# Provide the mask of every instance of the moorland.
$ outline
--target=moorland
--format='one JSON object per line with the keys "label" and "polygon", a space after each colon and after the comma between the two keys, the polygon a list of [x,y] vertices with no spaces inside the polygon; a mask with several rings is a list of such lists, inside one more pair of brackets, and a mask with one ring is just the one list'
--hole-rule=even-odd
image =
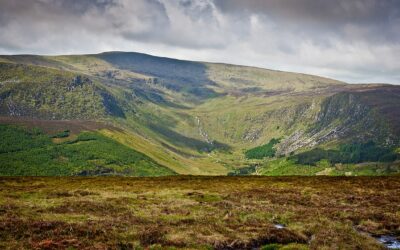
{"label": "moorland", "polygon": [[400,179],[396,177],[215,177],[172,176],[155,178],[113,177],[0,177],[0,248],[5,249],[273,249],[385,249],[384,240],[388,240],[386,247],[398,244],[400,223]]}

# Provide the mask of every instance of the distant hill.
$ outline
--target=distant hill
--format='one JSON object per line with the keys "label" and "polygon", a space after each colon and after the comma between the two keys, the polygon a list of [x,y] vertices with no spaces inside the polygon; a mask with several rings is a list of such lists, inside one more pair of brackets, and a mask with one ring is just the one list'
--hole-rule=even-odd
{"label": "distant hill", "polygon": [[[11,175],[32,175],[32,169],[41,169],[39,175],[73,175],[81,173],[98,176],[105,169],[108,174],[120,174],[145,176],[173,174],[219,175],[254,174],[289,175],[298,174],[367,175],[394,174],[400,172],[400,86],[384,84],[350,84],[323,77],[243,66],[179,60],[129,52],[108,52],[92,55],[48,56],[28,55],[0,56],[0,123],[8,124],[0,135],[0,140],[8,139],[9,144],[1,144],[0,163],[0,174]],[[42,152],[47,147],[61,148],[79,142],[75,140],[89,131],[96,137],[96,147],[113,145],[124,153],[115,153],[111,160],[102,153],[95,154],[90,158],[82,157],[78,159],[66,152],[50,155],[48,170],[39,160],[32,158],[30,162],[19,161],[18,171],[13,172],[12,141],[19,138],[10,137],[10,129],[29,134],[35,126],[43,131],[41,136],[49,137],[48,144],[40,144]],[[118,158],[131,153],[143,157],[144,161],[133,160],[128,162]],[[65,162],[57,165],[57,159],[63,159],[72,171],[54,171],[56,167],[65,168]],[[369,157],[371,150],[386,153],[386,157]],[[70,131],[65,137],[57,139],[54,134]],[[248,155],[262,156],[253,158]]]}

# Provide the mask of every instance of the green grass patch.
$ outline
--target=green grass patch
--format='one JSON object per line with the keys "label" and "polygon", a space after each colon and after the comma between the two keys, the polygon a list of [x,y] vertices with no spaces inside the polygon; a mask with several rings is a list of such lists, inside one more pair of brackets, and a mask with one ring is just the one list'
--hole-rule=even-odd
{"label": "green grass patch", "polygon": [[59,132],[52,136],[52,138],[64,138],[69,137],[70,133],[70,132],[69,130],[65,130],[60,132]]}
{"label": "green grass patch", "polygon": [[305,152],[296,155],[292,157],[296,163],[301,164],[314,165],[323,159],[327,159],[332,163],[350,163],[373,162],[390,162],[394,161],[399,157],[394,148],[385,147],[377,145],[372,141],[365,143],[360,143],[344,144],[340,145],[337,150],[331,149],[326,150],[318,148]]}
{"label": "green grass patch", "polygon": [[44,147],[51,144],[50,138],[46,135],[42,134],[39,129],[35,129],[27,130],[20,127],[14,126],[4,125],[0,125],[0,154],[9,153],[20,151],[29,150],[36,148]]}
{"label": "green grass patch", "polygon": [[274,176],[291,175],[296,175],[311,176],[325,169],[325,165],[323,164],[319,166],[303,165],[297,164],[294,160],[285,158],[280,158],[270,161],[266,162],[259,170],[259,174],[264,175]]}
{"label": "green grass patch", "polygon": [[0,160],[1,164],[0,175],[15,176],[23,175],[40,176],[75,175],[117,175],[140,176],[151,176],[170,175],[175,173],[172,170],[160,165],[145,155],[136,151],[109,138],[96,132],[81,132],[74,140],[56,144],[51,141],[51,136],[44,134],[37,129],[29,130],[12,126],[4,125],[0,125]]}
{"label": "green grass patch", "polygon": [[278,139],[272,138],[267,144],[257,147],[251,149],[245,152],[245,154],[246,158],[251,159],[262,159],[266,157],[274,157],[276,152],[276,149],[274,149],[274,146],[279,143],[280,140]]}

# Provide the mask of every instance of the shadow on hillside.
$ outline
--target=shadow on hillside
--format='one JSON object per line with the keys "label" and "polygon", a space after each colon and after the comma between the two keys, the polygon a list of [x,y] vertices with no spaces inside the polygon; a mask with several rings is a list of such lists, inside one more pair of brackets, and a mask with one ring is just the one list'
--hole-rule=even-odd
{"label": "shadow on hillside", "polygon": [[163,93],[158,90],[154,89],[147,90],[147,89],[134,88],[134,94],[146,100],[156,104],[178,109],[189,109],[189,107],[172,102],[167,100],[163,97]]}
{"label": "shadow on hillside", "polygon": [[171,90],[184,92],[201,99],[212,98],[220,95],[206,86],[214,86],[216,84],[208,78],[206,66],[202,63],[152,56],[144,54],[129,52],[110,52],[97,55],[95,55],[121,69],[143,74],[154,77],[159,78],[161,84]]}
{"label": "shadow on hillside", "polygon": [[163,136],[167,141],[176,146],[181,147],[185,147],[202,152],[210,152],[217,149],[222,150],[228,151],[232,148],[228,145],[214,140],[212,144],[197,139],[188,137],[178,133],[168,128],[153,124],[149,124],[148,127],[159,134]]}

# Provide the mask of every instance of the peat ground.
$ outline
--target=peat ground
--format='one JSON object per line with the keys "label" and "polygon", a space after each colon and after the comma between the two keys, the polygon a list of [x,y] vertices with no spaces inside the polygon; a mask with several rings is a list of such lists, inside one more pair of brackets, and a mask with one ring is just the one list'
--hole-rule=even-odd
{"label": "peat ground", "polygon": [[96,177],[0,177],[0,249],[7,249],[385,249],[374,237],[389,236],[400,239],[400,177],[210,177],[176,176],[158,178]]}

